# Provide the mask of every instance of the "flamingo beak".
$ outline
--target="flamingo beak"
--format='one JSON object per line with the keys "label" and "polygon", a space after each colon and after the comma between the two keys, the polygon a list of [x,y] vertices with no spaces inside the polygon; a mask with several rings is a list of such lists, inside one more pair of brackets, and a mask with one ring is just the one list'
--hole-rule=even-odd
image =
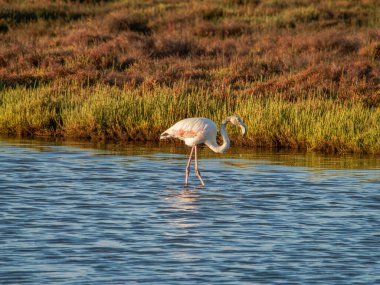
{"label": "flamingo beak", "polygon": [[242,135],[245,136],[246,136],[247,131],[247,127],[242,121],[240,124],[240,127],[242,131]]}

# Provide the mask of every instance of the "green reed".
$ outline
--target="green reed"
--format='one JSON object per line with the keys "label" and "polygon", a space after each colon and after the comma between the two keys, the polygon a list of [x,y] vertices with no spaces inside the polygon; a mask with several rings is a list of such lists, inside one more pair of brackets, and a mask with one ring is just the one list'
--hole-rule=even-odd
{"label": "green reed", "polygon": [[275,95],[264,97],[256,97],[252,95],[222,95],[222,90],[190,89],[182,83],[172,87],[156,87],[152,89],[144,89],[122,90],[118,88],[101,85],[92,87],[74,86],[43,86],[32,89],[20,87],[13,89],[5,89],[0,92],[0,133],[15,135],[45,135],[77,138],[108,139],[120,141],[136,140],[147,141],[158,140],[159,134],[175,122],[183,118],[197,116],[209,117],[219,123],[227,116],[233,114],[240,115],[247,124],[249,131],[246,138],[240,137],[238,129],[230,126],[228,130],[234,143],[249,146],[282,147],[335,152],[380,153],[380,107],[367,107],[360,102],[341,102],[314,96],[291,102]]}

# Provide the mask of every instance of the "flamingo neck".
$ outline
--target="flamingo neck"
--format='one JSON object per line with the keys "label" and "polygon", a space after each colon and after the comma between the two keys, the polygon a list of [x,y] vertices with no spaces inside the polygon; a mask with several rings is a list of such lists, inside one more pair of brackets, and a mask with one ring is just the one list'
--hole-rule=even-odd
{"label": "flamingo neck", "polygon": [[218,153],[222,153],[228,150],[230,146],[230,140],[227,134],[226,129],[226,125],[228,122],[228,120],[224,120],[220,126],[220,131],[223,141],[222,145],[218,145],[216,141],[216,140],[211,141],[206,143],[207,146],[213,151]]}

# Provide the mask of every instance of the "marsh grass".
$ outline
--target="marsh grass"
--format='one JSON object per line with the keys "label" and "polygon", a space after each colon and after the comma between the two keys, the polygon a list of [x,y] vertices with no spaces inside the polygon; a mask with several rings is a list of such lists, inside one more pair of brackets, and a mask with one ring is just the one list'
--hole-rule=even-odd
{"label": "marsh grass", "polygon": [[[235,143],[256,146],[300,148],[336,152],[360,152],[379,153],[380,63],[379,1],[375,0],[341,1],[290,0],[286,1],[228,0],[180,1],[65,0],[9,1],[0,0],[0,132],[15,135],[46,135],[114,140],[156,140],[161,131],[182,118],[196,116],[210,117],[219,123],[227,114],[238,113],[247,121],[250,131],[246,139],[236,139]],[[237,130],[230,128],[233,136],[237,136]]]}
{"label": "marsh grass", "polygon": [[90,138],[96,140],[107,140],[128,141],[132,140],[149,141],[157,141],[160,133],[180,119],[199,116],[208,117],[219,123],[228,115],[239,114],[247,124],[249,130],[247,138],[242,138],[236,128],[227,127],[234,143],[247,146],[280,147],[335,152],[380,153],[380,107],[369,107],[360,102],[340,101],[313,96],[291,102],[276,95],[259,97],[250,95],[221,95],[220,90],[198,89],[191,89],[184,83],[180,83],[175,88],[161,87],[150,89],[123,90],[105,85],[96,85],[91,87],[75,86],[71,85],[65,88],[57,88],[47,85],[31,89],[20,87],[16,89],[7,89],[2,91],[0,97],[0,133],[11,135],[51,135],[75,138]]}

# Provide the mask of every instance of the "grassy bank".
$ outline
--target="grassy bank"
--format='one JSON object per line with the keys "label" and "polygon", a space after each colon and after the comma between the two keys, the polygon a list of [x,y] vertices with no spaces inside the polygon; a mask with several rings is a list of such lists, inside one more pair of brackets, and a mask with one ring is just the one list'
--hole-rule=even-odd
{"label": "grassy bank", "polygon": [[280,96],[224,95],[219,90],[201,89],[191,89],[185,84],[178,84],[172,88],[160,87],[149,89],[123,90],[105,85],[96,85],[91,87],[69,86],[54,87],[49,85],[32,88],[19,87],[3,90],[0,94],[0,133],[15,135],[50,135],[74,138],[109,139],[121,141],[136,140],[157,140],[161,132],[177,121],[185,117],[200,116],[208,117],[219,123],[228,115],[238,114],[243,118],[249,129],[248,136],[244,139],[238,134],[238,130],[232,127],[228,129],[235,143],[248,146],[283,147],[336,152],[380,153],[380,107],[368,107],[362,102],[353,102],[324,99],[317,95],[291,101],[284,99]]}
{"label": "grassy bank", "polygon": [[47,135],[96,139],[129,140],[156,140],[160,132],[173,123],[185,117],[204,116],[219,122],[227,115],[235,113],[242,116],[250,128],[249,137],[237,143],[254,146],[278,146],[336,152],[356,152],[379,153],[380,64],[380,6],[377,0],[338,1],[292,0],[287,1],[267,0],[206,0],[202,1],[150,0],[62,0],[14,1],[0,0],[0,132],[15,135]]}

